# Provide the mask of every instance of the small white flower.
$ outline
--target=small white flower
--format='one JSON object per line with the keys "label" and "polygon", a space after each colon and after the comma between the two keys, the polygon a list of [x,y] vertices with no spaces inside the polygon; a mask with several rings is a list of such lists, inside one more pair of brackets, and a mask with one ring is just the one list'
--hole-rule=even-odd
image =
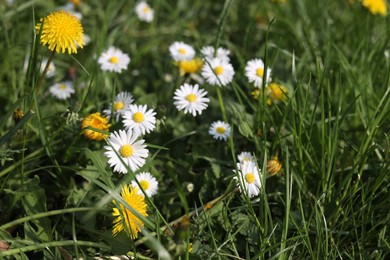
{"label": "small white flower", "polygon": [[238,156],[238,160],[241,164],[242,163],[245,161],[253,161],[254,159],[253,155],[249,152],[243,151],[245,152],[241,152]]}
{"label": "small white flower", "polygon": [[206,97],[207,93],[205,90],[199,88],[198,84],[192,85],[185,83],[180,88],[175,91],[174,102],[178,110],[184,110],[184,114],[190,113],[195,117],[198,112],[199,116],[205,108],[206,109],[208,105],[207,104],[210,100]]}
{"label": "small white flower", "polygon": [[151,131],[155,128],[156,119],[155,117],[156,113],[151,109],[147,111],[147,106],[145,105],[130,105],[128,109],[124,112],[123,117],[123,122],[126,128],[132,130],[138,135],[145,135],[143,134],[148,133]]}
{"label": "small white flower", "polygon": [[204,55],[205,59],[211,60],[211,59],[215,58],[215,57],[228,62],[230,61],[230,56],[229,58],[230,52],[230,51],[224,48],[220,47],[218,48],[216,54],[213,46],[206,46],[201,49],[201,53]]}
{"label": "small white flower", "polygon": [[[144,191],[148,197],[152,197],[153,195],[157,194],[158,188],[158,182],[154,176],[153,176],[148,172],[141,172],[135,176],[139,184],[139,186],[135,180],[134,179],[131,183],[133,187],[137,187],[141,186]],[[144,196],[144,194],[141,190],[141,188],[139,188],[138,193],[139,194],[143,196]]]}
{"label": "small white flower", "polygon": [[231,129],[229,124],[221,121],[217,121],[212,123],[209,129],[209,134],[213,136],[214,139],[218,140],[218,139],[226,141],[229,138]]}
{"label": "small white flower", "polygon": [[84,34],[84,46],[88,45],[91,41],[91,37],[87,34]]}
{"label": "small white flower", "polygon": [[[109,145],[103,147],[107,150],[104,155],[109,158],[108,162],[111,167],[114,167],[114,172],[124,173],[128,173],[126,166],[132,170],[130,171],[136,171],[145,164],[145,158],[148,156],[149,152],[144,144],[144,140],[137,140],[138,135],[134,133],[130,130],[126,131],[120,129],[119,132],[115,132],[111,133],[109,139],[108,137],[106,141]],[[122,164],[121,158],[124,162]]]}
{"label": "small white flower", "polygon": [[[54,76],[56,69],[55,64],[54,66],[53,60],[49,65],[46,76],[48,78],[50,78]],[[41,74],[43,72],[47,64],[48,60],[49,59],[43,59],[41,63],[40,70]]]}
{"label": "small white flower", "polygon": [[124,113],[132,103],[133,101],[133,96],[128,92],[121,92],[119,93],[118,93],[113,104],[110,104],[108,109],[103,110],[103,112],[107,117],[109,119],[112,112],[115,117],[116,121],[119,121],[120,116],[123,116]]}
{"label": "small white flower", "polygon": [[152,21],[154,17],[154,12],[153,10],[146,2],[142,1],[137,4],[135,8],[135,11],[138,17],[141,21],[150,22],[148,23],[152,22]]}
{"label": "small white flower", "polygon": [[72,14],[78,18],[80,20],[82,19],[82,15],[81,13],[76,11],[75,5],[72,3],[70,2],[65,5],[58,8],[58,10],[63,10],[68,12]]}
{"label": "small white flower", "polygon": [[[264,64],[262,60],[260,59],[254,59],[249,61],[248,61],[246,66],[245,69],[245,74],[248,79],[250,83],[254,82],[255,87],[260,88],[262,87],[264,74],[265,73],[264,68]],[[267,67],[267,75],[266,86],[271,80],[271,69]]]}
{"label": "small white flower", "polygon": [[71,96],[71,94],[75,93],[75,91],[72,85],[72,82],[68,81],[64,81],[66,82],[57,83],[50,87],[49,90],[52,95],[58,99],[65,100]]}
{"label": "small white flower", "polygon": [[122,70],[126,70],[128,65],[130,61],[130,57],[126,54],[124,53],[120,50],[112,46],[111,45],[108,50],[102,53],[98,60],[98,62],[100,65],[102,70],[104,71],[108,71],[120,73]]}
{"label": "small white flower", "polygon": [[[256,196],[260,193],[261,184],[259,174],[261,174],[261,170],[257,167],[256,163],[252,161],[245,161],[242,163],[238,163],[237,166],[238,172],[238,176],[234,177],[234,179],[238,180],[241,185],[240,184],[236,185],[240,188],[241,193],[242,192],[241,188],[245,189],[244,194],[248,195],[250,198]],[[236,170],[233,171],[236,172]]]}
{"label": "small white flower", "polygon": [[195,51],[193,47],[189,45],[182,42],[174,42],[169,48],[170,53],[172,57],[175,61],[190,60],[192,60],[193,59],[195,55]]}
{"label": "small white flower", "polygon": [[206,80],[208,83],[212,85],[225,86],[232,81],[235,72],[233,66],[228,62],[224,60],[222,60],[218,58],[214,58],[210,60],[206,60],[205,64],[203,66],[201,74]]}

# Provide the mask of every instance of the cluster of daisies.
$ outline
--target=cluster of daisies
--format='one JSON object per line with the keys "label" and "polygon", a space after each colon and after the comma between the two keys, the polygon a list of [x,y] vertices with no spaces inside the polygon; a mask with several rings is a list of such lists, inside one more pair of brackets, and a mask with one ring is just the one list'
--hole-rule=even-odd
{"label": "cluster of daisies", "polygon": [[[81,125],[84,136],[92,140],[105,140],[104,154],[108,159],[108,163],[114,172],[125,174],[129,172],[137,172],[145,166],[149,151],[146,146],[144,137],[156,128],[156,112],[145,105],[134,104],[134,97],[128,92],[120,92],[102,113],[98,112],[90,114],[83,119]],[[178,110],[193,116],[201,115],[203,110],[207,108],[210,101],[207,91],[198,85],[206,82],[210,85],[220,87],[226,87],[232,82],[235,72],[230,60],[230,51],[220,47],[216,50],[211,46],[206,46],[201,49],[201,57],[195,57],[196,53],[193,47],[182,42],[174,42],[168,49],[181,74],[189,74],[196,75],[200,70],[200,76],[194,77],[199,84],[184,83],[173,93],[173,103]],[[60,11],[50,14],[36,26],[36,30],[41,32],[41,43],[48,46],[51,51],[61,53],[77,53],[77,48],[81,48],[86,44],[82,26],[80,20],[75,15],[65,11]],[[143,216],[147,216],[145,197],[151,197],[157,193],[158,187],[158,182],[154,176],[148,172],[137,173],[133,181],[122,188],[121,196],[131,207]],[[239,163],[236,168],[238,184],[241,191],[251,197],[259,195],[261,172],[251,154],[245,153],[239,156]],[[135,238],[143,226],[143,221],[137,217],[124,204],[113,202],[117,205],[113,209],[114,223],[113,236],[124,230],[129,231],[130,237]],[[97,61],[103,71],[119,73],[127,69],[130,59],[129,55],[111,45],[107,50],[101,53]],[[267,85],[271,78],[271,71],[268,67],[265,71],[263,60],[257,59],[248,62],[244,72],[248,80],[258,88]],[[232,130],[228,123],[219,120],[212,123],[209,128],[209,132],[215,139],[227,141]],[[68,99],[75,91],[70,80],[53,85],[49,91],[59,99]],[[136,12],[141,20],[148,22],[153,21],[153,10],[144,1],[136,5]],[[56,68],[48,61],[43,61],[44,66],[43,73],[50,77]],[[117,131],[109,132],[112,121],[123,123],[123,128]],[[61,35],[65,30],[67,35]]]}
{"label": "cluster of daisies", "polygon": [[[106,142],[104,155],[108,158],[108,164],[112,167],[114,172],[125,174],[130,171],[135,172],[145,165],[149,152],[145,144],[144,136],[152,131],[155,127],[156,121],[155,117],[156,113],[145,105],[139,105],[133,104],[133,96],[128,92],[120,92],[112,103],[107,108],[103,110],[103,116],[99,112],[88,115],[82,122],[83,133],[87,138],[95,140],[105,140]],[[130,184],[122,186],[121,196],[129,205],[141,215],[147,217],[147,205],[145,201],[145,196],[151,197],[158,193],[158,182],[154,176],[149,172],[141,172],[137,174]],[[124,230],[133,240],[137,237],[139,232],[144,225],[144,221],[137,217],[130,209],[126,208],[123,204],[113,201],[115,207],[113,208],[114,224],[112,232],[113,236]],[[109,118],[123,123],[123,129],[109,133]]]}

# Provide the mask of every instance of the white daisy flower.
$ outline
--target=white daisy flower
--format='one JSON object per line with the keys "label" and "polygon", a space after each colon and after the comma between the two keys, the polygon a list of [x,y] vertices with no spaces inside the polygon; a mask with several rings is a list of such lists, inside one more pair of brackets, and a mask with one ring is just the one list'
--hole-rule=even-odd
{"label": "white daisy flower", "polygon": [[63,10],[68,12],[72,14],[78,18],[80,20],[82,19],[82,15],[81,13],[76,11],[75,5],[71,2],[67,3],[66,5],[62,6],[59,7],[58,10]]}
{"label": "white daisy flower", "polygon": [[[46,76],[48,78],[50,78],[54,76],[56,69],[55,64],[54,66],[53,60],[49,65],[48,70]],[[40,70],[41,74],[43,72],[47,64],[48,60],[49,59],[43,59],[41,63]]]}
{"label": "white daisy flower", "polygon": [[192,60],[193,59],[195,55],[195,51],[193,47],[189,45],[182,42],[174,42],[169,48],[170,53],[172,57],[175,61],[190,60]]}
{"label": "white daisy flower", "polygon": [[152,21],[154,17],[154,11],[146,2],[142,1],[137,4],[135,8],[135,11],[139,19],[142,21],[148,22],[148,23],[152,22]]}
{"label": "white daisy flower", "polygon": [[238,160],[241,164],[242,163],[245,161],[254,161],[254,159],[253,155],[249,152],[243,151],[245,152],[241,152],[238,156]]}
{"label": "white daisy flower", "polygon": [[103,147],[107,150],[104,155],[109,158],[108,162],[115,172],[124,173],[124,174],[128,172],[126,166],[132,170],[130,171],[135,171],[141,167],[145,164],[145,159],[148,155],[149,152],[144,144],[144,139],[138,140],[137,141],[138,135],[131,130],[125,131],[120,129],[119,132],[115,132],[111,133],[109,139],[108,137],[106,141],[109,145]]}
{"label": "white daisy flower", "polygon": [[[87,34],[84,34],[84,46],[88,45],[91,41],[91,37]],[[76,47],[79,47],[78,43]]]}
{"label": "white daisy flower", "polygon": [[[135,180],[132,181],[131,184],[133,187],[142,187],[142,188],[148,197],[152,197],[153,195],[157,194],[158,188],[158,182],[154,176],[153,176],[148,172],[141,172],[135,176],[139,184],[139,186]],[[144,196],[144,194],[141,190],[141,188],[139,188],[138,193],[139,194],[143,196]]]}
{"label": "white daisy flower", "polygon": [[[245,74],[251,84],[253,81],[254,85],[258,88],[261,88],[263,83],[263,79],[265,71],[264,70],[264,64],[262,60],[260,59],[255,59],[248,61],[245,68]],[[271,80],[271,69],[267,67],[267,75],[266,86]]]}
{"label": "white daisy flower", "polygon": [[221,121],[217,121],[212,123],[209,129],[209,134],[213,136],[214,139],[219,140],[217,139],[226,141],[229,138],[231,129],[229,124]]}
{"label": "white daisy flower", "polygon": [[143,134],[148,133],[151,131],[155,128],[156,119],[155,117],[156,113],[151,109],[147,111],[147,106],[145,105],[130,105],[128,109],[124,112],[123,117],[123,122],[126,128],[129,129],[133,130],[136,134],[141,135],[145,135]]}
{"label": "white daisy flower", "polygon": [[126,70],[128,65],[130,61],[130,57],[126,54],[124,53],[120,50],[112,46],[111,45],[108,50],[102,53],[98,60],[98,62],[100,65],[102,70],[104,71],[108,71],[120,73],[122,70]]}
{"label": "white daisy flower", "polygon": [[208,104],[207,104],[210,100],[206,97],[207,93],[205,90],[199,88],[198,84],[192,85],[185,83],[180,88],[175,91],[174,102],[178,110],[184,110],[184,114],[191,113],[195,117],[197,113],[201,114],[203,110],[207,108]]}
{"label": "white daisy flower", "polygon": [[229,58],[230,52],[230,51],[224,48],[220,47],[218,48],[216,52],[213,46],[205,46],[201,49],[201,53],[204,55],[205,59],[211,60],[211,59],[215,58],[215,57],[228,62],[230,61],[230,56]]}
{"label": "white daisy flower", "polygon": [[115,117],[116,121],[119,121],[120,116],[124,116],[123,115],[127,108],[128,110],[129,105],[131,105],[133,101],[133,96],[128,92],[122,92],[118,93],[113,103],[114,104],[110,104],[108,109],[103,110],[103,113],[108,117],[106,118],[110,118],[112,112]]}
{"label": "white daisy flower", "polygon": [[58,99],[65,100],[71,96],[71,94],[75,93],[75,91],[73,87],[72,82],[68,81],[64,81],[66,82],[57,83],[53,85],[49,88],[50,93],[55,97]]}
{"label": "white daisy flower", "polygon": [[243,192],[241,188],[245,189],[244,194],[248,195],[250,198],[256,196],[260,193],[261,184],[259,174],[261,174],[261,170],[257,167],[256,163],[252,161],[245,161],[242,163],[238,163],[237,166],[238,172],[238,176],[234,177],[237,181],[237,178],[239,182],[238,187],[239,187],[241,192]]}
{"label": "white daisy flower", "polygon": [[201,75],[205,78],[208,83],[212,85],[225,86],[232,81],[235,72],[233,67],[229,62],[216,58],[214,58],[210,60],[206,60],[206,61],[202,69]]}

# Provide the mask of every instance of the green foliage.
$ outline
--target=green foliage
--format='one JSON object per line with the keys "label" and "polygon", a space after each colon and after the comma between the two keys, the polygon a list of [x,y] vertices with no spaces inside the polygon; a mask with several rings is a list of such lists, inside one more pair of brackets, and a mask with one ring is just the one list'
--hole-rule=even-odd
{"label": "green foliage", "polygon": [[[390,100],[389,17],[372,14],[357,1],[290,0],[286,1],[218,1],[158,0],[149,2],[154,11],[154,20],[150,23],[141,22],[134,13],[135,1],[82,1],[74,10],[82,14],[82,25],[92,41],[74,55],[51,53],[46,46],[41,46],[34,27],[40,19],[69,1],[16,1],[0,1],[0,57],[2,64],[0,71],[0,234],[0,258],[15,259],[72,259],[125,255],[141,259],[386,259],[390,256],[390,167],[389,114]],[[145,165],[135,172],[124,174],[113,172],[104,153],[107,142],[86,139],[80,123],[89,113],[102,112],[113,104],[115,96],[122,91],[129,91],[137,104],[146,105],[156,111],[156,128],[144,137],[149,153]],[[169,46],[176,41],[182,41],[193,46],[201,59],[200,49],[207,45],[228,48],[235,73],[233,82],[221,88],[199,81],[200,74],[181,76],[169,53]],[[159,183],[158,192],[153,198],[146,198],[148,217],[143,217],[121,197],[121,187],[132,182],[136,174],[144,171],[150,172]],[[246,61],[260,57],[271,70],[272,82],[281,84],[286,90],[285,100],[276,100],[262,87],[255,100],[251,94],[255,89],[245,76]],[[209,107],[196,117],[177,110],[173,102],[174,93],[183,83],[197,84],[208,92]],[[242,193],[237,181],[237,155],[243,151],[250,151],[262,173],[260,194],[251,198]],[[137,239],[131,240],[124,232],[112,237],[114,202],[123,204],[127,211],[139,217],[145,225]],[[102,71],[96,59],[111,45],[130,55],[131,62],[121,74]],[[227,121],[232,129],[229,141],[216,141],[208,133],[210,124],[218,120]],[[65,100],[58,100],[50,94],[49,87],[66,79],[72,82],[76,92]],[[53,77],[42,77],[43,60],[51,57],[56,70]],[[281,171],[273,175],[266,163],[275,155],[282,165]],[[111,117],[110,133],[124,128],[123,123]]]}

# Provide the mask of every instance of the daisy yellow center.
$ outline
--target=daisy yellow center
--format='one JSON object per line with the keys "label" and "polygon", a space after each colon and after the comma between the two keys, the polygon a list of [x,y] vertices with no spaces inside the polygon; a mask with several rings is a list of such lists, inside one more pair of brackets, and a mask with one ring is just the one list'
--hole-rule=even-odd
{"label": "daisy yellow center", "polygon": [[214,71],[216,75],[220,75],[224,72],[224,68],[222,66],[218,66],[214,68]]}
{"label": "daisy yellow center", "polygon": [[116,102],[114,105],[114,109],[115,111],[119,111],[123,109],[124,107],[124,103],[120,101]]}
{"label": "daisy yellow center", "polygon": [[133,150],[132,146],[126,144],[126,145],[121,146],[119,150],[120,153],[122,157],[127,158],[131,156],[132,156],[133,152]]}
{"label": "daisy yellow center", "polygon": [[67,89],[67,85],[65,84],[60,84],[59,87],[60,90],[64,90]]}
{"label": "daisy yellow center", "polygon": [[226,130],[224,127],[220,126],[216,128],[216,132],[220,134],[224,134]]}
{"label": "daisy yellow center", "polygon": [[262,68],[258,68],[256,71],[256,75],[260,77],[263,77],[264,73],[264,69]]}
{"label": "daisy yellow center", "polygon": [[185,55],[186,54],[186,50],[183,48],[179,48],[178,51],[180,54]]}
{"label": "daisy yellow center", "polygon": [[69,54],[73,53],[77,53],[77,46],[82,48],[85,44],[84,39],[83,27],[80,21],[77,17],[73,15],[68,12],[62,10],[51,13],[43,19],[35,26],[36,32],[38,35],[41,30],[40,41],[42,45],[48,45],[49,50],[64,53],[67,51]]}
{"label": "daisy yellow center", "polygon": [[140,112],[135,112],[133,115],[133,119],[136,123],[140,123],[144,121],[144,115]]}
{"label": "daisy yellow center", "polygon": [[110,58],[109,61],[109,62],[113,64],[117,64],[119,61],[118,57],[114,56]]}
{"label": "daisy yellow center", "polygon": [[187,101],[191,102],[195,102],[197,100],[197,96],[195,94],[191,93],[192,94],[188,94],[185,98]]}
{"label": "daisy yellow center", "polygon": [[150,185],[150,183],[146,180],[141,180],[139,183],[143,190],[145,191],[149,189]]}
{"label": "daisy yellow center", "polygon": [[150,8],[146,6],[143,8],[143,13],[147,14],[148,13],[150,12]]}
{"label": "daisy yellow center", "polygon": [[251,184],[255,182],[255,177],[253,173],[248,173],[245,175],[245,179],[247,183]]}

